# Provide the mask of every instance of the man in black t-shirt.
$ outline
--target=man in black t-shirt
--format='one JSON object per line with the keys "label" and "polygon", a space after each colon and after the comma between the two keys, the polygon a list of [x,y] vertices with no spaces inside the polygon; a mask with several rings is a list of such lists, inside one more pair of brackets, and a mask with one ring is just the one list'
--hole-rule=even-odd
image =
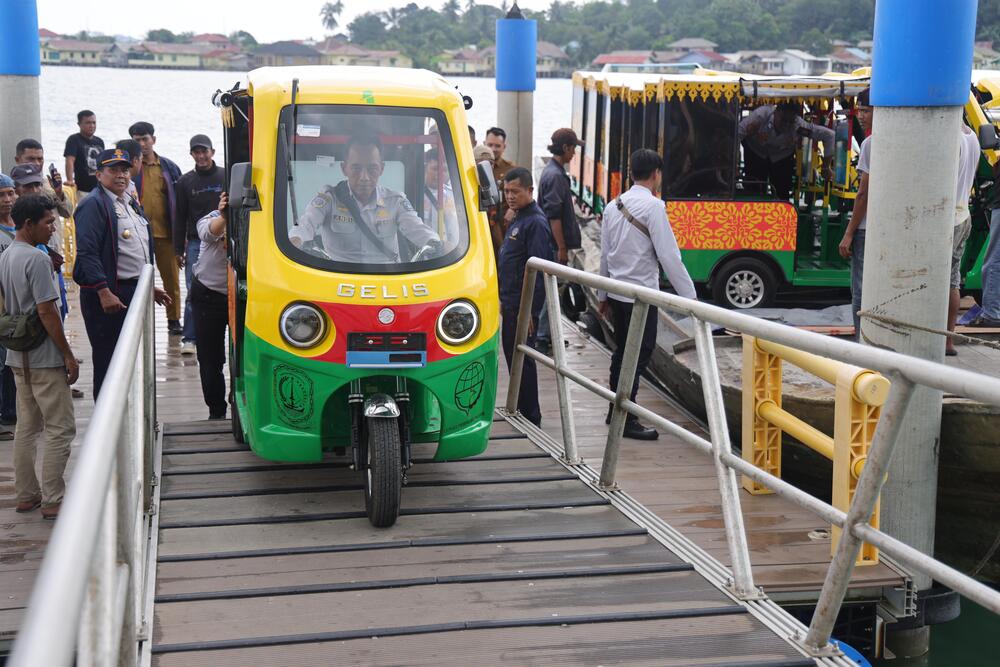
{"label": "man in black t-shirt", "polygon": [[102,139],[95,135],[97,123],[95,112],[88,110],[82,110],[77,115],[80,132],[72,135],[67,139],[64,151],[66,166],[67,184],[75,185],[79,193],[88,193],[97,186],[97,157],[104,149],[105,144]]}

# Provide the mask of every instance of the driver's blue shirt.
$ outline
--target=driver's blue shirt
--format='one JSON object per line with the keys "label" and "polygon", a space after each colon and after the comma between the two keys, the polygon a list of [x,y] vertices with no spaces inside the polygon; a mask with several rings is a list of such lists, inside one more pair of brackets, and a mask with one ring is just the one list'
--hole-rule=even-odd
{"label": "driver's blue shirt", "polygon": [[[553,257],[553,241],[549,223],[545,214],[536,202],[532,201],[529,205],[519,210],[516,216],[509,226],[499,253],[498,271],[499,295],[502,311],[512,313],[518,313],[526,264],[532,256],[552,261]],[[532,306],[532,316],[538,318],[544,303],[544,286],[542,274],[537,273]]]}

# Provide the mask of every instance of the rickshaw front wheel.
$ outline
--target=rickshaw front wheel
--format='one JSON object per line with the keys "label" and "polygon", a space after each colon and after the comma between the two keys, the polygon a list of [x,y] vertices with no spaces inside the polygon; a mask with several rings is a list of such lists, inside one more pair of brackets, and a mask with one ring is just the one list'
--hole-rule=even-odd
{"label": "rickshaw front wheel", "polygon": [[369,417],[366,424],[365,471],[365,501],[366,511],[370,522],[373,526],[382,528],[392,526],[398,517],[400,508],[402,483],[401,443],[399,426],[396,418]]}

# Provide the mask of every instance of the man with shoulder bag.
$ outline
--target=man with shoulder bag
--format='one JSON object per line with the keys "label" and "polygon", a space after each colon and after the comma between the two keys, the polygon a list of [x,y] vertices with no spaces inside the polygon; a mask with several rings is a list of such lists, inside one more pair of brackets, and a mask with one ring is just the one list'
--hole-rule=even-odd
{"label": "man with shoulder bag", "polygon": [[[667,219],[665,202],[657,196],[662,182],[662,160],[659,154],[649,149],[639,149],[632,154],[629,163],[633,186],[605,208],[601,231],[600,275],[658,290],[661,266],[677,295],[696,300],[695,286],[682,262],[677,242]],[[615,345],[610,367],[610,389],[617,390],[634,300],[624,296],[598,291],[601,315],[611,320]],[[640,377],[647,367],[656,343],[657,308],[650,306],[647,313],[630,399],[635,402]],[[644,440],[658,439],[658,431],[640,423],[636,417],[628,415],[624,428],[623,437]],[[612,405],[605,422],[611,424]]]}
{"label": "man with shoulder bag", "polygon": [[[7,348],[7,365],[13,369],[17,390],[17,422],[14,441],[16,512],[29,512],[41,506],[42,518],[52,521],[57,517],[65,490],[64,472],[72,441],[76,434],[74,409],[70,386],[78,380],[79,364],[66,338],[59,309],[59,293],[53,280],[50,259],[36,246],[47,244],[54,231],[56,204],[46,195],[27,195],[17,200],[12,211],[16,232],[13,243],[0,255],[0,344]],[[35,470],[37,444],[44,432],[45,450],[40,485]]]}

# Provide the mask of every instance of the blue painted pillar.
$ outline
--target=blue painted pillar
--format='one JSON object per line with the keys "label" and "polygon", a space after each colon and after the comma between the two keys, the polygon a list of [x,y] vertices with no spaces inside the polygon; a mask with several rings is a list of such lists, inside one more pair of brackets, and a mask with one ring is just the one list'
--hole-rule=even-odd
{"label": "blue painted pillar", "polygon": [[0,169],[7,174],[14,163],[15,144],[26,137],[41,140],[38,78],[40,74],[40,52],[38,32],[37,8],[35,0],[0,0],[0,85],[0,98],[3,102],[3,107],[0,111]]}
{"label": "blue painted pillar", "polygon": [[521,166],[531,167],[533,134],[533,93],[535,89],[536,76],[537,26],[535,21],[522,18],[504,18],[496,21],[496,88],[498,92],[498,112],[497,125],[507,132],[507,147],[504,157]]}
{"label": "blue painted pillar", "polygon": [[[940,331],[946,328],[950,291],[949,282],[956,211],[956,189],[963,106],[969,99],[977,0],[878,0],[876,7],[871,95],[874,113],[862,310]],[[933,554],[939,444],[942,399],[940,393],[921,388],[914,393],[896,448],[882,496],[881,522],[883,530],[928,554]],[[866,343],[939,362],[944,360],[945,337],[862,317],[862,339]],[[926,652],[930,634],[926,628],[896,634],[897,654],[916,655]],[[915,574],[915,582],[920,590],[930,587],[930,578]]]}

